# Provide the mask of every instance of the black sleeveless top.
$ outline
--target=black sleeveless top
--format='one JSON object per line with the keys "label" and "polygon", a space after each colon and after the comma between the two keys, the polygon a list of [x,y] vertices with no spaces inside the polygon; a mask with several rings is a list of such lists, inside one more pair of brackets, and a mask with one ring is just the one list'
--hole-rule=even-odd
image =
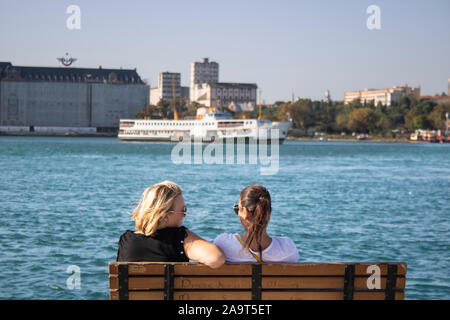
{"label": "black sleeveless top", "polygon": [[189,260],[184,251],[184,240],[187,235],[186,228],[182,226],[183,227],[166,228],[158,230],[153,236],[147,236],[143,234],[137,234],[132,231],[128,230],[121,235],[118,245],[117,261],[126,261],[130,262],[143,261],[168,262],[188,262]]}

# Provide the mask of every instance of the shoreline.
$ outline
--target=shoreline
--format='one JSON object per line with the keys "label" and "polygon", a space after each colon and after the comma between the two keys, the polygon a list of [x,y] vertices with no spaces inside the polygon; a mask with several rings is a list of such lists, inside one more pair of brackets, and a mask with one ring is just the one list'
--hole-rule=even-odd
{"label": "shoreline", "polygon": [[28,132],[24,133],[12,133],[2,132],[1,131],[0,136],[25,136],[30,137],[28,136],[43,137],[100,137],[98,138],[105,137],[117,137],[117,134],[105,133],[35,133]]}
{"label": "shoreline", "polygon": [[404,137],[405,138],[392,138],[372,137],[364,139],[358,139],[354,137],[345,138],[339,137],[340,138],[334,137],[321,137],[325,139],[320,141],[320,137],[291,137],[289,136],[285,139],[288,141],[312,141],[325,142],[329,141],[336,142],[334,141],[347,142],[377,142],[402,143],[409,142],[408,138]]}
{"label": "shoreline", "polygon": [[[398,142],[402,143],[409,142],[407,138],[380,138],[376,137],[363,139],[358,139],[353,137],[349,138],[336,137],[322,137],[325,139],[320,141],[320,137],[299,137],[287,136],[285,141],[310,141],[325,142],[329,141],[350,142],[388,142],[393,143]],[[63,133],[31,133],[32,132],[15,133],[1,132],[0,136],[12,136],[35,137],[91,137],[102,138],[107,137],[109,138],[113,137],[117,137],[117,133]]]}

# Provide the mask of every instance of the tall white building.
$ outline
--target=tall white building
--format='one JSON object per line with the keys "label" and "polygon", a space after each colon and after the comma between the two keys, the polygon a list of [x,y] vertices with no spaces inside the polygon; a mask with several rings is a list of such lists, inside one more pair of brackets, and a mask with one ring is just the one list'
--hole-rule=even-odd
{"label": "tall white building", "polygon": [[175,98],[189,98],[189,94],[187,88],[181,86],[181,73],[165,72],[160,72],[158,79],[158,87],[150,89],[150,104],[156,105],[161,99],[164,101],[169,101],[173,99],[175,90]]}
{"label": "tall white building", "polygon": [[197,101],[198,93],[196,89],[196,85],[200,85],[204,83],[215,83],[219,81],[219,63],[211,61],[211,63],[208,58],[202,58],[201,62],[192,62],[191,65],[190,90],[190,97],[191,101]]}
{"label": "tall white building", "polygon": [[211,63],[208,58],[202,58],[202,62],[191,62],[191,88],[193,84],[210,83],[219,82],[219,63],[211,61]]}

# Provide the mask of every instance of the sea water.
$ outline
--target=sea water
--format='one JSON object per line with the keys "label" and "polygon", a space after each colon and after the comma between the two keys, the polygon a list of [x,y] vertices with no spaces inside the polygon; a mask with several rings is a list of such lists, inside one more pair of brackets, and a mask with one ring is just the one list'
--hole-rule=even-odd
{"label": "sea water", "polygon": [[[256,183],[266,186],[271,193],[273,210],[268,230],[269,235],[286,236],[292,238],[298,248],[301,262],[315,262],[402,261],[408,264],[405,299],[450,299],[450,222],[450,145],[364,142],[287,141],[279,147],[279,169],[275,174],[261,175],[259,164],[240,164],[174,163],[171,156],[175,144],[155,143],[125,143],[113,138],[47,137],[13,137],[1,136],[0,141],[0,257],[0,299],[108,299],[108,262],[116,260],[118,238],[126,229],[135,230],[129,214],[147,186],[165,180],[175,181],[182,188],[188,210],[184,225],[210,242],[221,232],[243,232],[232,206],[239,201],[239,193],[245,186]],[[76,273],[78,281],[72,281]]]}

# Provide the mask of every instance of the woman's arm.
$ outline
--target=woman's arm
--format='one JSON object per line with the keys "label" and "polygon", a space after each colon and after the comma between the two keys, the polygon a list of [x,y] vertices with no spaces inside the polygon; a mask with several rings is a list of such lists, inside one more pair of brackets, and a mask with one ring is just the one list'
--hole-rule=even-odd
{"label": "woman's arm", "polygon": [[218,268],[224,264],[226,260],[225,254],[223,252],[218,246],[203,239],[194,233],[187,229],[186,228],[187,235],[184,241],[184,247],[186,255],[189,259],[197,261],[206,265],[212,268]]}

